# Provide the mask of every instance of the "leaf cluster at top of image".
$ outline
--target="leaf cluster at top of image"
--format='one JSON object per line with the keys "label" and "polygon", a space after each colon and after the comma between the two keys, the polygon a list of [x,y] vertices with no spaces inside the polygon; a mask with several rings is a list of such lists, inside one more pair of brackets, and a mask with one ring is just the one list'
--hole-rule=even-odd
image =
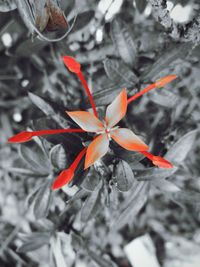
{"label": "leaf cluster at top of image", "polygon": [[77,75],[81,82],[88,96],[93,112],[93,114],[87,111],[74,111],[66,112],[69,117],[81,128],[79,129],[73,129],[69,128],[65,129],[50,130],[30,131],[24,131],[8,139],[10,143],[21,143],[26,142],[32,139],[32,137],[37,136],[64,133],[95,133],[94,140],[78,154],[74,161],[68,169],[62,171],[58,177],[54,182],[51,189],[57,189],[62,187],[68,183],[73,179],[75,171],[81,160],[85,155],[85,160],[84,169],[86,169],[93,165],[96,161],[103,157],[109,151],[109,144],[112,139],[119,145],[127,150],[139,152],[152,161],[153,164],[161,168],[172,168],[173,166],[170,162],[160,156],[156,156],[148,152],[149,148],[142,140],[129,129],[116,126],[121,119],[126,115],[128,105],[133,101],[153,89],[163,87],[178,77],[175,75],[169,75],[158,80],[144,89],[127,99],[127,93],[125,87],[121,92],[107,108],[105,117],[103,121],[99,120],[96,106],[87,83],[82,72],[80,63],[70,56],[64,56],[63,59],[65,64],[69,70]]}

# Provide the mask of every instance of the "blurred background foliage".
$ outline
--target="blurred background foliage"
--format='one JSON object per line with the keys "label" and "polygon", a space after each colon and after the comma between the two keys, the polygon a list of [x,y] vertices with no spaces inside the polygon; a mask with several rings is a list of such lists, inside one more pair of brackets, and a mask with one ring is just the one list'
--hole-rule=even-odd
{"label": "blurred background foliage", "polygon": [[[157,258],[160,266],[171,267],[181,266],[194,267],[199,261],[198,254],[200,243],[200,189],[199,128],[200,118],[199,114],[200,40],[200,4],[198,0],[134,0],[97,0],[39,1],[0,0],[0,142],[0,266],[34,266],[79,267],[107,266],[132,267],[123,248],[134,239],[148,233],[152,239]],[[105,107],[125,86],[131,96],[146,85],[167,74],[173,73],[179,76],[173,84],[144,96],[130,107],[123,123],[143,138],[150,146],[153,153],[164,156],[174,164],[174,170],[163,170],[152,167],[148,161],[136,153],[126,152],[113,144],[111,152],[96,166],[86,173],[80,167],[72,184],[57,192],[52,192],[50,187],[57,174],[71,163],[82,146],[82,141],[87,142],[87,137],[77,134],[61,134],[46,138],[35,138],[33,142],[21,145],[9,145],[6,140],[15,133],[27,129],[52,129],[58,127],[67,127],[73,123],[65,116],[65,110],[75,110],[89,108],[88,103],[80,84],[74,76],[65,69],[61,59],[61,55],[72,55],[81,63],[98,107],[99,114],[103,114]],[[67,37],[62,38],[67,31]]]}

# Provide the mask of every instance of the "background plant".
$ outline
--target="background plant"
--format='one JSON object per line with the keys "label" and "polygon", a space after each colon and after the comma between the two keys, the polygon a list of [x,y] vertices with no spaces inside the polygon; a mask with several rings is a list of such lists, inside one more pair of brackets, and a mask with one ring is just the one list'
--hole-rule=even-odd
{"label": "background plant", "polygon": [[[80,266],[80,262],[85,262],[87,266],[130,266],[123,250],[124,246],[133,239],[145,233],[149,233],[154,241],[159,262],[164,266],[173,266],[168,247],[169,243],[174,245],[174,253],[177,257],[189,241],[188,254],[192,254],[199,245],[199,202],[200,198],[199,165],[199,91],[199,22],[198,12],[200,7],[198,1],[170,1],[175,7],[179,4],[186,8],[189,4],[193,9],[184,24],[175,20],[166,7],[166,1],[133,1],[123,1],[117,14],[112,14],[112,3],[103,14],[99,1],[61,1],[69,24],[73,23],[74,15],[79,14],[74,26],[68,37],[58,42],[49,42],[37,38],[32,28],[25,26],[25,21],[21,18],[22,10],[16,9],[16,1],[0,1],[0,56],[0,96],[1,149],[0,174],[1,235],[0,266]],[[80,134],[70,135],[62,134],[45,138],[35,138],[33,142],[19,146],[7,144],[7,138],[27,127],[35,130],[69,126],[64,110],[86,109],[89,105],[84,96],[79,82],[65,69],[60,56],[67,54],[74,56],[81,63],[100,113],[104,114],[105,105],[111,102],[123,87],[127,87],[133,94],[156,79],[171,73],[178,75],[179,79],[165,89],[154,91],[143,97],[129,108],[124,125],[140,134],[156,154],[165,155],[176,167],[171,170],[163,170],[155,168],[138,154],[129,153],[114,145],[113,149],[118,158],[114,160],[112,154],[108,155],[101,164],[84,175],[80,169],[71,187],[67,187],[56,193],[50,190],[51,182],[59,171],[69,166],[82,145]],[[45,28],[40,30],[44,35],[51,39],[60,37],[67,30],[59,27],[52,32]]]}

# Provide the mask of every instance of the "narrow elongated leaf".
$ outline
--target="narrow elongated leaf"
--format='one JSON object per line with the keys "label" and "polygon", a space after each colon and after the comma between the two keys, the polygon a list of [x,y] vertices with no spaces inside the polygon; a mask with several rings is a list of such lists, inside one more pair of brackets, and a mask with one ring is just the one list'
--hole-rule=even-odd
{"label": "narrow elongated leaf", "polygon": [[113,174],[113,178],[116,182],[116,187],[117,185],[118,190],[126,192],[125,191],[131,190],[130,189],[132,186],[134,181],[134,177],[133,172],[131,168],[127,162],[122,160],[118,160],[120,161],[115,166]]}
{"label": "narrow elongated leaf", "polygon": [[51,185],[52,183],[49,179],[45,184],[41,186],[41,187],[38,191],[33,202],[34,208],[33,206],[34,214],[37,220],[38,219],[45,218],[48,214],[49,210],[52,200],[52,194]]}
{"label": "narrow elongated leaf", "polygon": [[90,196],[88,196],[81,210],[81,219],[83,222],[87,222],[88,221],[92,218],[99,212],[100,202],[101,193],[102,185],[102,181],[100,181],[100,182],[97,186],[95,190],[92,192]]}
{"label": "narrow elongated leaf", "polygon": [[137,53],[136,46],[132,38],[131,33],[127,25],[121,19],[117,18],[113,20],[111,24],[111,37],[114,44],[118,50],[119,53],[123,61],[133,67],[136,62],[137,58]]}
{"label": "narrow elongated leaf", "polygon": [[186,134],[175,143],[170,149],[165,156],[166,158],[166,159],[175,164],[179,164],[184,161],[186,157],[192,148],[197,134],[197,130],[194,130]]}
{"label": "narrow elongated leaf", "polygon": [[155,77],[158,78],[157,76],[160,72],[160,70],[163,70],[167,68],[172,65],[175,60],[180,59],[184,59],[189,52],[191,47],[191,44],[189,43],[183,43],[181,44],[177,44],[170,46],[163,54],[163,52],[153,65],[145,71],[141,78],[141,80],[147,81],[148,82],[155,79]]}
{"label": "narrow elongated leaf", "polygon": [[153,102],[166,108],[171,108],[175,107],[178,103],[180,99],[178,95],[177,95],[173,92],[166,89],[167,90],[158,90],[153,92],[148,95],[148,98]]}
{"label": "narrow elongated leaf", "polygon": [[50,163],[48,159],[41,149],[40,150],[39,146],[34,146],[33,148],[29,148],[29,147],[25,145],[21,145],[19,148],[20,155],[25,162],[29,165],[31,169],[33,169],[35,173],[41,174],[44,175],[48,175],[49,173],[49,171]]}
{"label": "narrow elongated leaf", "polygon": [[16,5],[15,0],[0,0],[0,12],[6,12],[16,9]]}
{"label": "narrow elongated leaf", "polygon": [[161,179],[154,179],[156,180],[152,180],[152,184],[160,190],[162,191],[169,192],[173,193],[181,191],[181,189],[173,183],[170,181],[164,179],[160,180]]}
{"label": "narrow elongated leaf", "polygon": [[55,261],[57,267],[67,267],[67,265],[65,261],[64,256],[62,252],[61,243],[61,241],[58,235],[56,237],[52,237],[51,242],[51,246]]}
{"label": "narrow elongated leaf", "polygon": [[59,144],[55,146],[51,149],[50,154],[50,159],[53,166],[58,169],[61,170],[65,168],[66,168],[67,164],[67,160],[66,153],[62,145]]}
{"label": "narrow elongated leaf", "polygon": [[39,96],[32,93],[29,93],[29,96],[32,102],[42,111],[48,116],[50,116],[60,125],[65,128],[67,128],[69,125],[67,121],[67,115],[65,120],[64,116],[63,118],[62,116],[58,110],[54,107],[52,103],[46,99],[43,99],[45,98]]}
{"label": "narrow elongated leaf", "polygon": [[117,217],[116,216],[113,220],[113,222],[111,225],[111,230],[116,231],[120,229],[130,222],[130,220],[135,220],[136,218],[135,219],[136,216],[145,204],[147,200],[148,196],[149,188],[149,183],[147,182],[141,182],[137,184],[136,189],[134,189],[133,193],[131,198],[127,200],[125,204],[119,209]]}
{"label": "narrow elongated leaf", "polygon": [[109,79],[116,83],[120,86],[119,84],[124,82],[128,85],[130,86],[134,86],[138,81],[138,78],[134,72],[126,65],[121,61],[113,59],[110,59],[106,58],[103,63],[104,63],[104,68]]}
{"label": "narrow elongated leaf", "polygon": [[177,171],[177,167],[175,167],[171,169],[161,169],[153,167],[154,168],[150,168],[142,170],[138,170],[135,174],[135,178],[139,181],[148,181],[156,179],[164,179],[171,176],[173,174]]}
{"label": "narrow elongated leaf", "polygon": [[200,193],[195,191],[189,190],[183,190],[185,191],[175,192],[171,193],[172,199],[173,199],[181,203],[184,203],[194,205],[200,205]]}
{"label": "narrow elongated leaf", "polygon": [[31,251],[33,251],[40,248],[41,247],[49,243],[50,237],[50,233],[48,232],[41,232],[39,233],[35,233],[29,236],[26,236],[25,239],[26,240],[24,244],[20,247],[19,247],[17,251],[21,253],[25,253]]}

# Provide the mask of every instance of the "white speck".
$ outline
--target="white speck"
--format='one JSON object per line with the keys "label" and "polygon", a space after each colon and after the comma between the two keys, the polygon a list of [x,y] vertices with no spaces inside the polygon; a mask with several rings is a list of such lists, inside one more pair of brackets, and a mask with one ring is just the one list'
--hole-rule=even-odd
{"label": "white speck", "polygon": [[170,11],[173,9],[174,5],[174,3],[170,1],[167,1],[167,10]]}
{"label": "white speck", "polygon": [[99,28],[98,30],[97,28],[96,35],[96,41],[99,43],[101,43],[103,39],[103,30]]}
{"label": "white speck", "polygon": [[106,17],[105,15],[105,20],[107,21],[111,19],[112,19],[113,16],[118,13],[120,9],[123,2],[123,0],[117,0],[113,1],[113,2],[112,4],[112,0],[101,0],[99,3],[98,8],[104,15],[107,11]]}
{"label": "white speck", "polygon": [[99,2],[98,9],[104,14],[109,7],[112,1],[113,0],[102,0]]}
{"label": "white speck", "polygon": [[12,38],[10,34],[8,33],[4,33],[1,37],[1,39],[5,47],[11,47],[12,45]]}
{"label": "white speck", "polygon": [[176,22],[180,23],[184,23],[189,21],[191,17],[193,9],[192,5],[188,5],[184,7],[182,5],[178,4],[172,9],[172,11],[170,13],[171,18]]}
{"label": "white speck", "polygon": [[21,122],[22,121],[22,117],[21,113],[17,113],[13,114],[13,120],[16,122]]}
{"label": "white speck", "polygon": [[29,84],[29,80],[25,80],[27,79],[23,80],[22,81],[21,83],[22,87],[26,88],[25,87]]}
{"label": "white speck", "polygon": [[145,9],[144,12],[145,17],[147,17],[151,14],[152,10],[152,8],[150,4],[148,4]]}

